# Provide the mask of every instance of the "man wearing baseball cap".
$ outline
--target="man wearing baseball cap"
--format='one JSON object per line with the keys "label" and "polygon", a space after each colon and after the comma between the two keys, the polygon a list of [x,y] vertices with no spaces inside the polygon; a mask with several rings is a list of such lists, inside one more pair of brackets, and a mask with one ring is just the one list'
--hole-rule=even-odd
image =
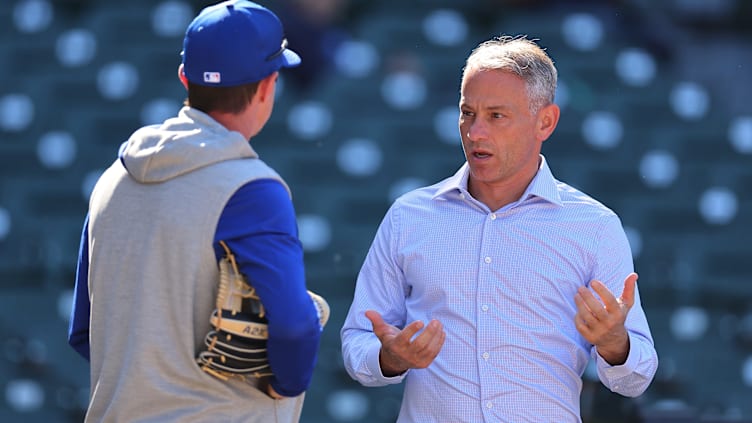
{"label": "man wearing baseball cap", "polygon": [[[178,74],[189,95],[178,115],[158,125],[139,128],[120,149],[119,158],[103,173],[92,192],[81,241],[68,343],[90,362],[91,392],[86,422],[297,422],[300,418],[305,391],[309,386],[316,361],[322,328],[313,302],[307,293],[302,250],[289,189],[279,174],[261,161],[249,142],[264,126],[272,113],[279,69],[298,65],[302,59],[287,46],[282,24],[273,12],[248,0],[230,0],[207,7],[190,23],[185,35]],[[196,361],[205,346],[217,295],[218,263],[224,253],[219,241],[224,241],[233,252],[240,270],[250,281],[263,305],[268,325],[267,354],[270,377],[215,377]]]}

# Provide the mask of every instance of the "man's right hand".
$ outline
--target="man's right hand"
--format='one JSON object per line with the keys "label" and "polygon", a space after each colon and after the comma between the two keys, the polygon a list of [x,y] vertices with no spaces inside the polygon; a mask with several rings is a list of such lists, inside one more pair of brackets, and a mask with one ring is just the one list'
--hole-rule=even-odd
{"label": "man's right hand", "polygon": [[[373,323],[373,331],[382,344],[379,358],[382,374],[387,377],[397,376],[412,368],[419,369],[428,367],[439,353],[444,343],[446,335],[443,329],[443,325],[437,320],[430,321],[427,326],[421,321],[413,321],[402,330],[386,323],[378,312],[369,309],[364,315]],[[425,330],[419,333],[425,326]]]}

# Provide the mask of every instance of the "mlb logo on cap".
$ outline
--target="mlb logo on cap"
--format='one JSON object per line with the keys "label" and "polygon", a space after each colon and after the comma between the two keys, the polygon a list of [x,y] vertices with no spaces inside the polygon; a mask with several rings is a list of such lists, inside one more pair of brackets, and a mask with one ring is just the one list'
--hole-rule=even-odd
{"label": "mlb logo on cap", "polygon": [[217,84],[221,82],[221,74],[218,72],[204,72],[203,80],[207,83],[212,83]]}

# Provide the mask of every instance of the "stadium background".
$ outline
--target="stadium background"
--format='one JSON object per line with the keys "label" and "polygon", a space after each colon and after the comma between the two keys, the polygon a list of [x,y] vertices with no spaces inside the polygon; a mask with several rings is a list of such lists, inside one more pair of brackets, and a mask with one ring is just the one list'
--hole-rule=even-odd
{"label": "stadium background", "polygon": [[[291,47],[303,55],[305,67],[283,73],[275,114],[252,145],[292,186],[305,250],[309,286],[329,299],[334,315],[325,331],[318,364],[304,410],[303,422],[393,422],[400,404],[401,387],[362,388],[350,379],[342,368],[338,331],[349,305],[355,277],[381,217],[394,197],[413,187],[437,181],[454,172],[463,160],[456,127],[459,75],[466,56],[479,41],[501,33],[537,37],[558,64],[561,85],[556,97],[564,112],[558,130],[543,146],[555,175],[601,200],[621,215],[632,246],[644,304],[661,362],[655,381],[642,398],[625,399],[605,391],[589,368],[583,378],[582,414],[584,422],[752,421],[752,246],[752,104],[752,2],[745,0],[458,1],[452,0],[262,0],[284,19]],[[177,111],[185,94],[176,77],[183,31],[189,20],[207,3],[195,0],[4,0],[0,6],[0,389],[0,422],[81,422],[88,395],[88,366],[65,343],[80,231],[91,186],[130,133],[140,125],[159,122]]]}

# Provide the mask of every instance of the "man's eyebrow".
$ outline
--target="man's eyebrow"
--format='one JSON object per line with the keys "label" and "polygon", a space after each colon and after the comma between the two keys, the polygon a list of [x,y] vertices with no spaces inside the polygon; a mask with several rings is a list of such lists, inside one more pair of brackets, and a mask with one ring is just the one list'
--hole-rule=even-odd
{"label": "man's eyebrow", "polygon": [[[482,107],[485,109],[491,110],[502,109],[508,109],[512,108],[509,105],[505,104],[493,104],[493,105]],[[460,100],[460,106],[468,106],[470,102],[466,101],[463,99],[464,100]]]}
{"label": "man's eyebrow", "polygon": [[[498,111],[499,110],[509,110],[510,108],[509,106],[505,105],[492,105],[490,106],[482,107],[482,110]],[[460,106],[461,107],[471,107],[466,103],[461,101]]]}

